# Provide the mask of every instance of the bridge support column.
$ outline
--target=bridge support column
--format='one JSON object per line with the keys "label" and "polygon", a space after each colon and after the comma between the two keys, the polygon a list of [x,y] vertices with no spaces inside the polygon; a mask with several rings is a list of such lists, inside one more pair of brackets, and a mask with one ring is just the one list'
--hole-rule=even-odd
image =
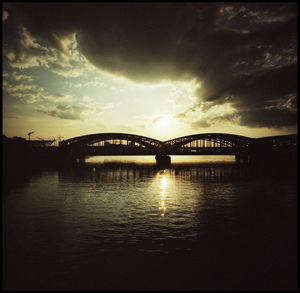
{"label": "bridge support column", "polygon": [[171,166],[171,157],[167,155],[158,154],[155,156],[156,162],[156,166],[159,168],[167,168]]}
{"label": "bridge support column", "polygon": [[81,156],[77,158],[76,161],[76,162],[80,164],[84,164],[85,162],[85,157],[83,156]]}
{"label": "bridge support column", "polygon": [[240,162],[241,158],[239,154],[236,154],[235,157],[236,162],[239,164],[240,164]]}
{"label": "bridge support column", "polygon": [[240,164],[241,162],[245,164],[248,164],[249,162],[248,154],[236,154],[235,157],[237,163]]}

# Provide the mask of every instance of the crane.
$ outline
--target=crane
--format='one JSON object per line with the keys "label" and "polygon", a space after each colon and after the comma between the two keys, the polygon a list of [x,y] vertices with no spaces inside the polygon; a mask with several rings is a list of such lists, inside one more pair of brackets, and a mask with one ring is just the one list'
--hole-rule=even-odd
{"label": "crane", "polygon": [[28,140],[30,140],[30,135],[36,131],[32,131],[27,134],[28,136]]}
{"label": "crane", "polygon": [[59,146],[61,141],[62,141],[63,136],[58,136],[58,146]]}

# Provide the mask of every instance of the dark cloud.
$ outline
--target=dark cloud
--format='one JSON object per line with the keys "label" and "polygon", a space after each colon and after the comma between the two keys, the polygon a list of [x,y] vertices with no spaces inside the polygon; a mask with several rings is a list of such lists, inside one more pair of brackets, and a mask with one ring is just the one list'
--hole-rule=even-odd
{"label": "dark cloud", "polygon": [[[197,93],[199,100],[197,104],[202,109],[208,109],[215,105],[230,102],[236,111],[235,115],[241,116],[240,124],[251,127],[270,126],[286,126],[297,123],[295,109],[277,107],[279,102],[286,104],[292,95],[297,99],[297,3],[127,3],[74,3],[11,3],[7,9],[9,16],[3,25],[7,27],[18,24],[24,25],[32,36],[41,40],[57,50],[64,51],[61,38],[75,32],[81,52],[87,57],[89,61],[101,69],[115,74],[122,75],[137,82],[155,82],[163,80],[189,80],[196,79],[202,86]],[[6,50],[13,48],[16,52],[18,47],[4,30],[4,41]],[[208,125],[208,122],[199,121],[198,126]],[[188,111],[179,115],[185,116]]]}
{"label": "dark cloud", "polygon": [[290,111],[286,109],[270,108],[272,109],[266,109],[248,110],[239,112],[241,118],[239,123],[243,126],[254,127],[270,127],[275,128],[285,126],[294,126],[297,122],[297,113],[294,111]]}
{"label": "dark cloud", "polygon": [[297,88],[297,68],[296,64],[291,64],[286,66],[273,69],[261,69],[257,71],[242,74],[239,76],[233,79],[222,87],[220,91],[216,93],[216,95],[207,97],[207,101],[212,101],[216,104],[222,103],[225,97],[232,96],[231,100],[234,106],[239,109],[246,107],[246,108],[262,107],[266,106],[268,101],[280,98],[295,92]]}
{"label": "dark cloud", "polygon": [[297,111],[291,111],[288,109],[281,109],[273,107],[268,109],[264,109],[246,110],[237,112],[233,114],[229,114],[223,115],[216,117],[211,117],[204,119],[204,118],[190,124],[193,129],[206,128],[216,124],[221,125],[228,125],[228,123],[232,124],[238,122],[240,126],[255,127],[282,128],[280,127],[284,126],[288,127],[291,126],[295,126],[297,122]]}

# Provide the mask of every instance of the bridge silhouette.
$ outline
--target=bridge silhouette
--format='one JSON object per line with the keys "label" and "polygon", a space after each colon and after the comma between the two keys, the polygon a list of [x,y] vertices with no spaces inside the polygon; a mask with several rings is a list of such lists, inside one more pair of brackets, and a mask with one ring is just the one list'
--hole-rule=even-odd
{"label": "bridge silhouette", "polygon": [[59,147],[67,156],[75,158],[82,158],[92,156],[106,156],[111,155],[116,156],[123,155],[155,155],[157,160],[164,160],[172,155],[234,155],[237,161],[247,162],[250,160],[259,160],[263,158],[274,156],[282,156],[288,154],[290,151],[295,152],[297,145],[297,134],[256,138],[252,138],[244,136],[224,133],[205,133],[185,136],[163,141],[144,136],[124,133],[99,133],[80,136],[61,141]]}

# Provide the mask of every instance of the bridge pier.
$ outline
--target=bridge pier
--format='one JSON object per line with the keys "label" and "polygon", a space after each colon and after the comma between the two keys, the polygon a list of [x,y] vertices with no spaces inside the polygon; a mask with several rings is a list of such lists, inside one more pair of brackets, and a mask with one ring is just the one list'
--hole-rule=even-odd
{"label": "bridge pier", "polygon": [[155,156],[156,162],[156,166],[159,168],[167,168],[171,166],[171,157],[167,155],[158,154]]}
{"label": "bridge pier", "polygon": [[85,163],[85,157],[83,156],[79,156],[81,157],[76,158],[76,163],[83,164]]}
{"label": "bridge pier", "polygon": [[236,162],[239,164],[242,162],[242,163],[247,164],[249,163],[249,157],[247,153],[245,154],[236,154],[235,157]]}

